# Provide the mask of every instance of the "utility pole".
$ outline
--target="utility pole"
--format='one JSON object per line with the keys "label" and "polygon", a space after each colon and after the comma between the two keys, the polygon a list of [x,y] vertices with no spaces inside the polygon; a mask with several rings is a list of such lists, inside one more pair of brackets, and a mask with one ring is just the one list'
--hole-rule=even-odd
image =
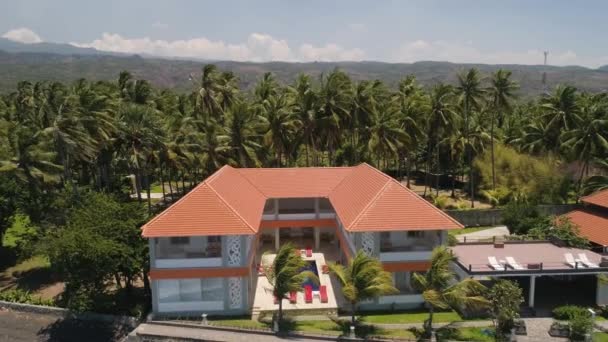
{"label": "utility pole", "polygon": [[548,51],[544,51],[544,57],[543,72],[542,77],[543,91],[546,95],[548,93],[547,80],[547,58],[549,53]]}

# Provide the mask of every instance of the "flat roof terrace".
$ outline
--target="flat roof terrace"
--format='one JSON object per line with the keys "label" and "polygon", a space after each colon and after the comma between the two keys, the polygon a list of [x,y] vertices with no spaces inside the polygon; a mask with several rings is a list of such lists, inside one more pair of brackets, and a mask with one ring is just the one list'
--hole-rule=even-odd
{"label": "flat roof terrace", "polygon": [[480,243],[463,244],[451,247],[452,252],[457,258],[457,264],[469,275],[481,275],[501,276],[567,274],[595,274],[608,272],[608,264],[602,264],[602,256],[589,250],[565,247],[561,247],[546,241],[513,241],[502,244]]}

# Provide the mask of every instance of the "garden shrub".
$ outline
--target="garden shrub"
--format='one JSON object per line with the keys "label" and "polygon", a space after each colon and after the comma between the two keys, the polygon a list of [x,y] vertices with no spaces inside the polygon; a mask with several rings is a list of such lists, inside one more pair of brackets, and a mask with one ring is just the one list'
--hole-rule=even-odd
{"label": "garden shrub", "polygon": [[48,306],[55,306],[55,301],[52,299],[44,299],[38,296],[31,295],[28,291],[23,290],[19,289],[12,289],[0,291],[0,301],[5,301],[9,302],[35,305]]}
{"label": "garden shrub", "polygon": [[[549,157],[539,158],[517,152],[517,150],[498,144],[495,147],[495,159],[496,191],[492,194],[495,202],[502,204],[511,198],[527,198],[535,200],[541,203],[563,203],[567,201],[571,182],[559,169],[559,161]],[[475,159],[474,165],[476,172],[480,177],[480,189],[485,190],[493,189],[492,178],[492,172],[491,151],[488,149]]]}
{"label": "garden shrub", "polygon": [[508,227],[509,231],[513,234],[526,234],[530,229],[549,222],[549,216],[542,216],[538,211],[535,203],[525,200],[516,200],[508,203],[504,208],[502,215],[502,223]]}
{"label": "garden shrub", "polygon": [[586,308],[574,305],[565,305],[555,308],[552,312],[554,318],[560,320],[571,320],[576,317],[581,316],[586,316],[590,317],[591,315],[589,311]]}
{"label": "garden shrub", "polygon": [[592,330],[594,322],[591,318],[591,316],[587,311],[587,314],[578,313],[569,321],[570,325],[570,336],[572,340],[576,340],[580,341],[584,339],[585,334],[590,333]]}

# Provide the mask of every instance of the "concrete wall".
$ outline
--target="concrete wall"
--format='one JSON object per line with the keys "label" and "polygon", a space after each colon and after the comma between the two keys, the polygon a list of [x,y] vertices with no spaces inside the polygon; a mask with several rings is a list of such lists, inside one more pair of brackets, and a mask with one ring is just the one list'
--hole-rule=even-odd
{"label": "concrete wall", "polygon": [[[474,209],[470,210],[446,210],[445,212],[452,217],[465,226],[487,226],[498,225],[502,223],[502,215],[503,209]],[[539,205],[537,208],[541,214],[550,215],[561,215],[580,207],[578,204],[566,204],[564,205]]]}

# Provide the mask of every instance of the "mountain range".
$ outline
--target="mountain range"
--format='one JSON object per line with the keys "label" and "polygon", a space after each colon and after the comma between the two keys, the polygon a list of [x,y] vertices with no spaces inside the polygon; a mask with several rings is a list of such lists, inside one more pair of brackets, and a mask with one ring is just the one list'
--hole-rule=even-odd
{"label": "mountain range", "polygon": [[409,74],[414,74],[423,85],[428,86],[441,82],[455,83],[458,72],[474,66],[486,75],[501,68],[511,70],[514,78],[521,85],[520,94],[525,98],[543,93],[542,73],[547,72],[547,86],[551,88],[558,84],[571,84],[582,90],[595,92],[608,90],[608,65],[595,69],[576,66],[509,65],[467,64],[444,62],[389,63],[368,61],[356,62],[310,62],[306,63],[272,62],[261,63],[247,62],[172,59],[143,55],[132,55],[102,51],[91,48],[81,48],[69,44],[47,43],[23,44],[0,38],[0,92],[8,92],[14,90],[18,82],[23,80],[36,81],[46,80],[68,82],[81,78],[93,80],[116,80],[121,70],[128,70],[138,78],[147,79],[158,87],[171,88],[181,92],[193,89],[193,84],[189,79],[190,74],[198,74],[205,63],[215,63],[220,69],[233,71],[239,78],[243,89],[251,89],[265,72],[273,72],[280,81],[287,83],[292,82],[299,73],[306,73],[316,77],[337,67],[348,73],[354,80],[379,79],[394,87],[400,79]]}

